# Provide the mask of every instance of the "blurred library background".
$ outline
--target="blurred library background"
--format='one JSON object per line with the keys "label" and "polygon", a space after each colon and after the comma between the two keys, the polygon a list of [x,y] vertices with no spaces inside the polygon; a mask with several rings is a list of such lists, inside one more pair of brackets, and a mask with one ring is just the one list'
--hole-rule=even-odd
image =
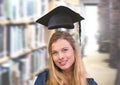
{"label": "blurred library background", "polygon": [[0,85],[34,85],[34,81],[36,77],[37,74],[47,67],[47,62],[48,58],[47,53],[47,45],[49,41],[49,39],[51,35],[55,30],[49,30],[45,27],[35,22],[38,18],[44,15],[54,8],[60,5],[62,5],[67,6],[75,11],[85,18],[85,20],[81,21],[81,42],[79,41],[78,26],[76,22],[75,24],[75,28],[71,30],[59,29],[70,32],[78,43],[86,69],[89,75],[95,79],[98,84],[99,85],[120,85],[120,30],[120,1],[118,0],[0,0]]}

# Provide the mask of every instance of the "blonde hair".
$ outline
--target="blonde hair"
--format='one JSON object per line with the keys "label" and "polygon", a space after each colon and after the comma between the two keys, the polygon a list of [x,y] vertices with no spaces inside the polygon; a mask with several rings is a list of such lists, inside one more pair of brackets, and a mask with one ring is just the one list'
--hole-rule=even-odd
{"label": "blonde hair", "polygon": [[47,85],[65,85],[69,83],[66,79],[66,77],[62,72],[54,63],[52,59],[52,53],[51,55],[52,47],[51,45],[59,39],[64,39],[68,41],[72,47],[74,51],[75,58],[75,62],[73,68],[74,66],[73,71],[73,77],[71,81],[72,81],[72,83],[68,85],[86,85],[86,76],[85,78],[86,73],[85,69],[83,65],[83,63],[81,57],[79,57],[79,54],[77,46],[74,39],[73,38],[68,32],[61,31],[57,31],[51,36],[50,41],[48,46],[49,62],[49,74],[48,78],[49,77],[47,81]]}

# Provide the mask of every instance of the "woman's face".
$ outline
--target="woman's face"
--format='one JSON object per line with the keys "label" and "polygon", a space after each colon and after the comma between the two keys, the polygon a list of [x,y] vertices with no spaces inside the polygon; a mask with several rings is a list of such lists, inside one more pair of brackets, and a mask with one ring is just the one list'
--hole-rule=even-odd
{"label": "woman's face", "polygon": [[68,41],[64,39],[58,39],[57,41],[52,44],[52,58],[54,62],[56,65],[57,66],[62,70],[71,70],[75,60],[74,57],[74,51],[72,47]]}

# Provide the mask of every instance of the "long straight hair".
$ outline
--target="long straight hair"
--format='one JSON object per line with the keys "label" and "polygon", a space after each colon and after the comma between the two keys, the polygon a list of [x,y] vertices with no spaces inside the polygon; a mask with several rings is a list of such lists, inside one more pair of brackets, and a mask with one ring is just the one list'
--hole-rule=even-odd
{"label": "long straight hair", "polygon": [[[48,47],[49,61],[49,74],[47,82],[47,85],[67,85],[65,84],[70,85],[86,85],[86,72],[81,58],[79,54],[77,46],[74,39],[73,38],[68,32],[61,31],[57,31],[51,36]],[[59,68],[55,65],[53,61],[51,52],[52,50],[52,44],[58,40],[59,39],[64,39],[68,41],[72,47],[74,51],[75,62],[74,63],[73,69],[72,73],[73,71],[73,76],[71,82],[71,84],[68,83],[71,81],[67,81],[66,78],[66,77]]]}

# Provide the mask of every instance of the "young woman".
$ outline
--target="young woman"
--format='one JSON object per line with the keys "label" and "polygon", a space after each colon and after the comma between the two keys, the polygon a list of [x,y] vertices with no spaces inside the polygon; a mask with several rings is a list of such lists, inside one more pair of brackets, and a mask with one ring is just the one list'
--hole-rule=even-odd
{"label": "young woman", "polygon": [[94,80],[93,78],[86,78],[87,74],[83,65],[82,59],[81,58],[79,54],[78,48],[76,44],[74,39],[73,38],[68,32],[60,31],[56,31],[51,37],[49,43],[48,49],[49,59],[49,65],[48,69],[47,69],[39,74],[36,80],[34,85],[97,85],[97,84]]}

